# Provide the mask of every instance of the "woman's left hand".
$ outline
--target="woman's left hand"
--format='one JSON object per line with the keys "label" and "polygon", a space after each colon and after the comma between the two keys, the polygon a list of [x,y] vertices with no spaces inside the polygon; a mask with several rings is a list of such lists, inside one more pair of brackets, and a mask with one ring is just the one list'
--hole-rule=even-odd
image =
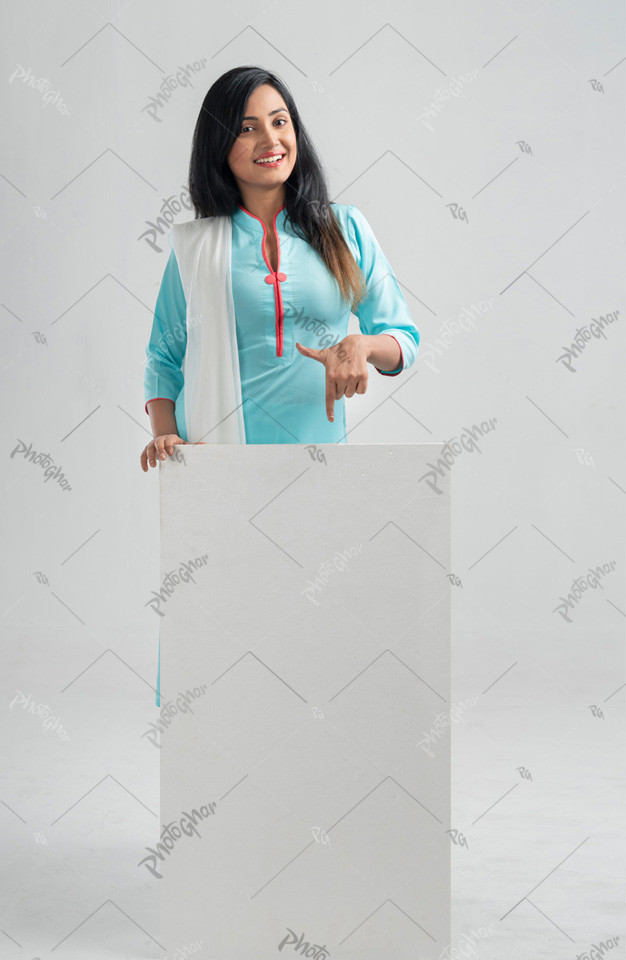
{"label": "woman's left hand", "polygon": [[355,393],[365,394],[368,383],[368,354],[363,335],[351,334],[331,347],[322,349],[310,348],[296,342],[296,346],[302,355],[317,360],[325,366],[326,376],[326,411],[329,421],[334,421],[334,402],[343,396],[352,397]]}

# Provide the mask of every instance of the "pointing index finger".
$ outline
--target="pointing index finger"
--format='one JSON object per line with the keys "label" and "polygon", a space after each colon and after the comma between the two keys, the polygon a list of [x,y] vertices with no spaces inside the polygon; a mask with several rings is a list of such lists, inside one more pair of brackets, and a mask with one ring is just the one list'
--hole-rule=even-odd
{"label": "pointing index finger", "polygon": [[326,380],[326,409],[327,417],[330,422],[334,421],[335,384],[334,379],[329,376],[327,371]]}

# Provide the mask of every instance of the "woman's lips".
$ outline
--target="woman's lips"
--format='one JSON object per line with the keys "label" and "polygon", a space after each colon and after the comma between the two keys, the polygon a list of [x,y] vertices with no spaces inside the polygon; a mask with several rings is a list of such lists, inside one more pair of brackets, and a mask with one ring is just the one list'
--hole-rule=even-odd
{"label": "woman's lips", "polygon": [[259,161],[261,162],[254,161],[255,165],[263,167],[268,167],[273,168],[277,167],[282,163],[285,158],[286,154],[283,154],[279,160],[270,162],[266,161]]}

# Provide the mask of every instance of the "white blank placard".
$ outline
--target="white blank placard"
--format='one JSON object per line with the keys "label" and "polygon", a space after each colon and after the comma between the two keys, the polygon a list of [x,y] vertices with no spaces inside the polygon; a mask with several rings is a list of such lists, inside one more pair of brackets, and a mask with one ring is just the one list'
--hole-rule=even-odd
{"label": "white blank placard", "polygon": [[235,445],[180,446],[178,458],[160,464],[161,518],[161,712],[170,715],[161,751],[161,843],[155,869],[160,873],[161,935],[165,950],[214,960],[261,960],[277,955],[358,960],[435,960],[450,941],[450,725],[444,721],[450,700],[450,495],[448,470],[435,485],[428,480],[443,444]]}

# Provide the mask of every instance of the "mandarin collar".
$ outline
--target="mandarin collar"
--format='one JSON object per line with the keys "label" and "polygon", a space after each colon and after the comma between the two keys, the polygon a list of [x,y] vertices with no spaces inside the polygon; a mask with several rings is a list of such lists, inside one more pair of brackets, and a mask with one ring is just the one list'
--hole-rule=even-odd
{"label": "mandarin collar", "polygon": [[[238,204],[232,216],[233,222],[252,233],[262,235],[264,226],[263,222],[257,217]],[[286,205],[283,205],[276,214],[275,223],[277,230],[283,230],[286,211]]]}

